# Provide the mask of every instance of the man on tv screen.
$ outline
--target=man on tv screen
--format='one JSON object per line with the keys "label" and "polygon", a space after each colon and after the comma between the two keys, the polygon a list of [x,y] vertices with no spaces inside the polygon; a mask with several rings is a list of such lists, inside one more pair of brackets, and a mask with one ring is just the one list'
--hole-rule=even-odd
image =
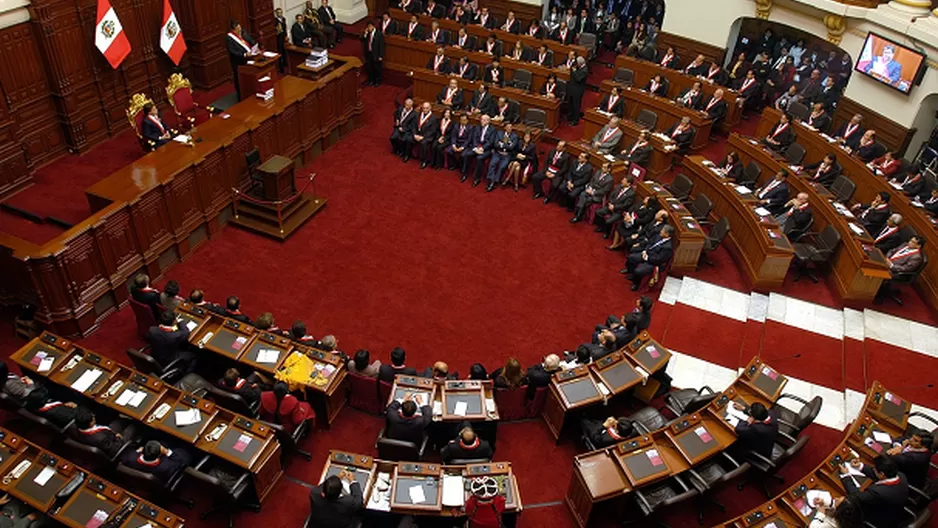
{"label": "man on tv screen", "polygon": [[885,81],[892,86],[898,87],[901,77],[902,66],[895,58],[896,50],[894,46],[888,44],[884,46],[881,55],[874,57],[873,60],[866,64],[863,71],[866,73],[871,74]]}

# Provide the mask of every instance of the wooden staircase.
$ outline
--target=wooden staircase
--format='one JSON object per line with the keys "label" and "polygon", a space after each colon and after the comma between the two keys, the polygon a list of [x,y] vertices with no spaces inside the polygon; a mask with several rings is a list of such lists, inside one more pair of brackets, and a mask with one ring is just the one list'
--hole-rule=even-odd
{"label": "wooden staircase", "polygon": [[[283,242],[288,238],[308,220],[322,209],[327,203],[326,198],[315,197],[311,194],[302,193],[286,203],[257,202],[250,200],[235,198],[235,214],[231,221],[234,225]],[[278,216],[278,206],[280,211]]]}

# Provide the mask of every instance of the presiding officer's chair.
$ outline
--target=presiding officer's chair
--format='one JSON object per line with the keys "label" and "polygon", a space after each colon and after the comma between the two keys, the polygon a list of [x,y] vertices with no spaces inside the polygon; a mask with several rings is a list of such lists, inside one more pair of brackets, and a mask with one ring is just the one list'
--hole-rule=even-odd
{"label": "presiding officer's chair", "polygon": [[[169,101],[176,115],[179,126],[182,127],[183,123],[187,123],[187,128],[191,129],[195,126],[197,110],[202,107],[194,100],[190,81],[184,77],[179,73],[174,73],[169,78],[165,90]],[[211,113],[215,110],[211,107],[206,107],[205,110]]]}
{"label": "presiding officer's chair", "polygon": [[146,116],[143,110],[146,105],[154,105],[155,103],[144,94],[138,93],[132,96],[129,102],[128,107],[125,111],[127,118],[137,137],[140,144],[144,151],[148,152],[153,151],[156,147],[155,143],[143,137],[142,132],[142,124]]}

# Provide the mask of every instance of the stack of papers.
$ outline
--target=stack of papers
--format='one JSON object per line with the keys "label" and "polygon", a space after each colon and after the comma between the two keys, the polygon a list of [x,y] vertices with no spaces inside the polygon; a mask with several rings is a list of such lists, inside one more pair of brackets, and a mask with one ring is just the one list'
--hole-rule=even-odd
{"label": "stack of papers", "polygon": [[179,134],[173,138],[174,141],[185,144],[190,143],[192,138],[187,134]]}
{"label": "stack of papers", "polygon": [[884,444],[891,444],[892,440],[889,434],[881,431],[873,431],[872,434],[873,439],[878,442]]}
{"label": "stack of papers", "polygon": [[755,212],[760,216],[770,216],[771,212],[764,208],[760,206],[755,208]]}
{"label": "stack of papers", "polygon": [[38,475],[34,479],[34,483],[41,487],[46,485],[51,478],[56,474],[56,470],[52,467],[47,466],[40,471]]}
{"label": "stack of papers", "polygon": [[737,185],[735,188],[738,193],[743,194],[750,194],[753,192],[745,186],[741,185]]}
{"label": "stack of papers", "polygon": [[391,477],[389,473],[378,473],[375,484],[373,488],[366,508],[370,510],[390,512],[390,494],[391,484],[390,486]]}
{"label": "stack of papers", "polygon": [[828,491],[824,490],[808,490],[806,494],[806,498],[808,503],[812,508],[815,507],[815,503],[816,499],[820,499],[823,505],[829,507],[833,506],[833,497]]}
{"label": "stack of papers", "polygon": [[84,372],[72,385],[72,388],[79,392],[84,392],[90,388],[98,379],[103,372],[97,369],[93,369]]}
{"label": "stack of papers", "polygon": [[442,402],[440,401],[435,401],[433,404],[433,410],[432,412],[434,416],[441,416],[443,411],[442,406]]}
{"label": "stack of papers", "polygon": [[192,408],[184,411],[175,411],[175,422],[177,427],[182,427],[202,422],[201,421],[201,412],[196,408]]}
{"label": "stack of papers", "polygon": [[264,51],[263,53],[264,57],[271,58],[276,57],[277,55],[277,53],[268,51]]}
{"label": "stack of papers", "polygon": [[849,223],[848,226],[856,235],[861,235],[864,233],[863,229],[856,225],[852,223]]}
{"label": "stack of papers", "polygon": [[734,427],[741,421],[746,421],[749,417],[745,412],[737,408],[735,404],[731,402],[731,403],[726,406],[726,420]]}
{"label": "stack of papers", "polygon": [[464,497],[464,480],[462,476],[456,475],[444,475],[442,479],[442,505],[445,507],[459,507],[463,506],[465,502]]}
{"label": "stack of papers", "polygon": [[122,406],[128,406],[136,408],[143,402],[147,395],[146,391],[137,391],[128,388],[123,391],[116,401],[116,404]]}
{"label": "stack of papers", "polygon": [[458,401],[455,405],[453,414],[457,416],[466,416],[468,406],[467,402],[463,401]]}
{"label": "stack of papers", "polygon": [[492,413],[496,412],[497,408],[493,398],[486,398],[485,403],[486,412],[491,413]]}
{"label": "stack of papers", "polygon": [[198,325],[195,321],[188,321],[185,326],[190,332],[195,329]]}
{"label": "stack of papers", "polygon": [[605,397],[609,396],[610,392],[610,391],[606,386],[604,383],[598,383],[597,386],[602,396]]}
{"label": "stack of papers", "polygon": [[50,371],[54,363],[54,358],[50,357],[45,357],[40,360],[37,370],[39,372],[45,372]]}
{"label": "stack of papers", "polygon": [[415,485],[408,488],[408,494],[412,504],[421,504],[426,502],[426,496],[424,491],[423,486],[419,485]]}
{"label": "stack of papers", "polygon": [[266,363],[271,364],[276,363],[279,358],[280,351],[275,349],[261,349],[258,353],[256,361],[259,363]]}

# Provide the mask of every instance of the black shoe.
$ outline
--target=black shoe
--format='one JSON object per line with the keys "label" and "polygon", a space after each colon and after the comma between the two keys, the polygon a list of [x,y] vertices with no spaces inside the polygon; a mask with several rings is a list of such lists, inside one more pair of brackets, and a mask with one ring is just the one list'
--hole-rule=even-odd
{"label": "black shoe", "polygon": [[611,233],[607,233],[609,232],[605,233],[604,233],[602,238],[605,240],[609,239],[611,235]]}
{"label": "black shoe", "polygon": [[543,195],[543,193],[539,192],[537,192],[533,194],[532,199],[538,199],[542,197]]}
{"label": "black shoe", "polygon": [[441,166],[434,166],[435,170],[439,171],[443,170],[443,167]]}
{"label": "black shoe", "polygon": [[597,226],[594,231],[598,233],[604,231],[604,228],[601,226]]}
{"label": "black shoe", "polygon": [[420,166],[421,169],[425,169],[427,166],[427,162],[422,162]]}
{"label": "black shoe", "polygon": [[496,185],[492,182],[491,182],[487,185],[486,190],[486,192],[491,192],[494,190],[495,186]]}
{"label": "black shoe", "polygon": [[630,289],[632,291],[636,291],[639,289],[639,285],[633,283]]}
{"label": "black shoe", "polygon": [[473,188],[478,186],[481,182],[481,179],[474,179],[472,186]]}
{"label": "black shoe", "polygon": [[543,202],[545,205],[551,202],[551,196],[547,196],[543,201]]}
{"label": "black shoe", "polygon": [[462,174],[460,181],[461,183],[466,181],[468,177],[468,175],[466,174]]}
{"label": "black shoe", "polygon": [[630,271],[626,268],[622,268],[624,269],[620,269],[619,273],[622,274],[628,274],[629,272]]}
{"label": "black shoe", "polygon": [[581,216],[579,215],[577,215],[572,218],[571,218],[569,222],[572,224],[573,224],[577,223],[581,221]]}
{"label": "black shoe", "polygon": [[402,160],[403,158],[403,162],[406,163],[409,161],[410,157],[408,154],[404,154]]}

